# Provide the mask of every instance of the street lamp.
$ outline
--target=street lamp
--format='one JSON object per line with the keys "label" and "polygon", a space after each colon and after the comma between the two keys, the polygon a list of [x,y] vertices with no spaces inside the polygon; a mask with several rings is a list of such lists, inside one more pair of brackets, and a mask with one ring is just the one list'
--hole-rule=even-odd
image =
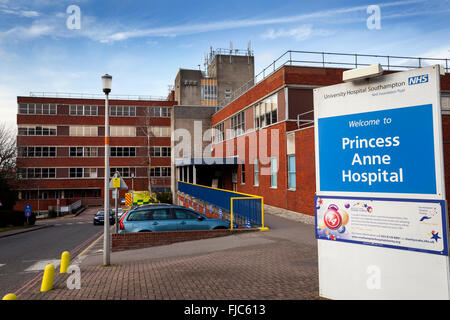
{"label": "street lamp", "polygon": [[134,191],[134,179],[135,175],[133,171],[131,174],[132,182],[132,191]]}
{"label": "street lamp", "polygon": [[104,234],[103,257],[103,265],[108,266],[110,263],[110,239],[109,224],[110,220],[109,213],[110,206],[109,199],[109,180],[110,176],[109,159],[109,110],[108,106],[109,100],[108,100],[112,85],[112,76],[106,74],[102,76],[102,83],[103,91],[105,94],[105,162],[104,185]]}

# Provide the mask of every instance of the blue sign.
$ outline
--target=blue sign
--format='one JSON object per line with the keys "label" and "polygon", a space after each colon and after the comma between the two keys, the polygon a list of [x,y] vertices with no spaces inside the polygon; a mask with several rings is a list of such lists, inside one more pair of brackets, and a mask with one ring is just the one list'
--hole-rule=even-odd
{"label": "blue sign", "polygon": [[320,172],[320,191],[353,192],[405,193],[416,194],[435,194],[437,189],[433,129],[433,113],[431,104],[423,105],[318,119],[319,158]]}
{"label": "blue sign", "polygon": [[31,217],[32,213],[32,209],[31,205],[27,204],[25,207],[24,211],[25,215],[26,219],[27,218]]}

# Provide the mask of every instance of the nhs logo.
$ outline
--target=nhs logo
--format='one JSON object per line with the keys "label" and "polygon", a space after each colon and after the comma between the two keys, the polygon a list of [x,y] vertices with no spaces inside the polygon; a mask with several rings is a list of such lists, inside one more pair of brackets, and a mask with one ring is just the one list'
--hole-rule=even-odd
{"label": "nhs logo", "polygon": [[428,76],[428,74],[423,74],[425,75],[422,75],[411,77],[408,78],[408,85],[412,85],[419,84],[427,83],[429,79]]}

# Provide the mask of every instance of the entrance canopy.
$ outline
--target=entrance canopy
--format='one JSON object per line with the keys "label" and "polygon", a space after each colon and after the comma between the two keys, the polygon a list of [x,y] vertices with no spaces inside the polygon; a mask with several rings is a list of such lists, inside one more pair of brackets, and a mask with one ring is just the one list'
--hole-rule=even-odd
{"label": "entrance canopy", "polygon": [[238,158],[236,157],[207,157],[203,158],[183,158],[175,159],[175,166],[178,167],[194,165],[237,165],[238,163]]}

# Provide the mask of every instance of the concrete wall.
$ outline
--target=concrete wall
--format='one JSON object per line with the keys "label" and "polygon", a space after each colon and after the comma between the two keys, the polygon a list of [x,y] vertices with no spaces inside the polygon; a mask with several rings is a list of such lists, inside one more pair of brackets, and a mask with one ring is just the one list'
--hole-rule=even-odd
{"label": "concrete wall", "polygon": [[[205,132],[211,129],[211,118],[216,108],[212,106],[175,106],[173,109],[171,121],[172,131],[175,135],[176,142],[173,138],[171,142],[172,156],[172,182],[171,182],[173,194],[176,194],[176,177],[177,179],[175,164],[174,166],[175,159],[182,158],[201,158],[206,147],[211,144],[211,135]],[[176,147],[183,139],[187,139],[186,142],[188,142],[189,148],[178,152]],[[176,137],[181,134],[180,138]]]}
{"label": "concrete wall", "polygon": [[174,87],[175,93],[175,99],[179,105],[201,105],[201,80],[203,76],[202,72],[199,70],[194,70],[180,69],[175,79]]}
{"label": "concrete wall", "polygon": [[232,93],[250,80],[253,86],[254,70],[254,56],[244,56],[216,55],[214,60],[215,72],[218,84],[218,102],[224,101],[225,97],[225,89],[230,89]]}

